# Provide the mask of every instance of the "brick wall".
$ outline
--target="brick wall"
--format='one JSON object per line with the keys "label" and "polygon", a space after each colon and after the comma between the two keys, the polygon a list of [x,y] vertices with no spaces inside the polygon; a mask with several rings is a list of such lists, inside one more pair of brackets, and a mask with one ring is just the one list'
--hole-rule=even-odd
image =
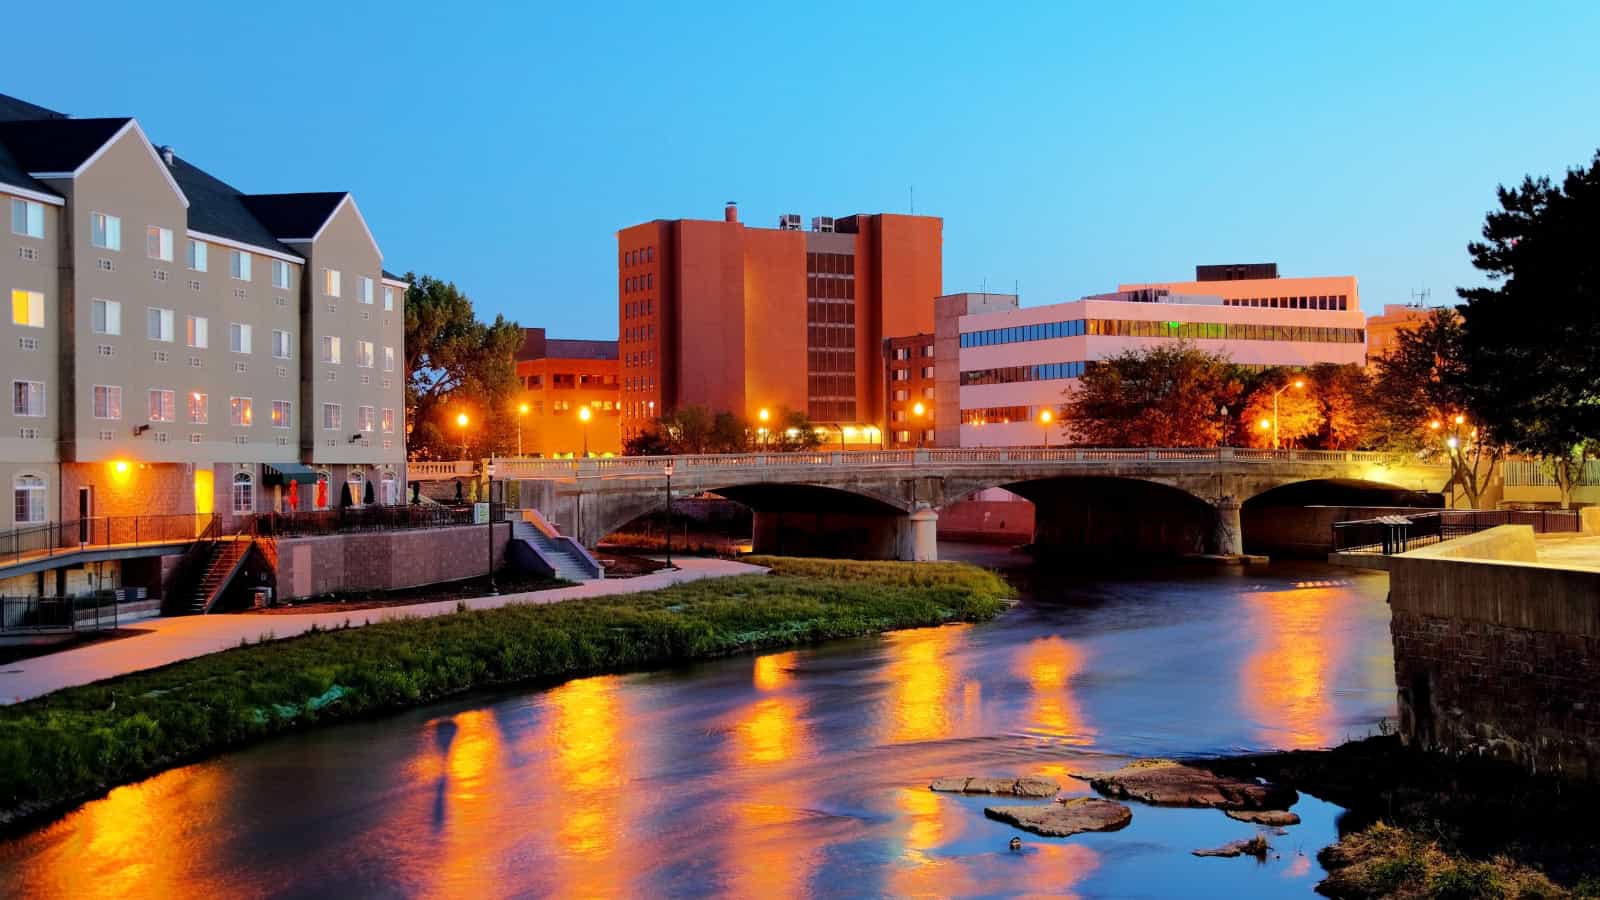
{"label": "brick wall", "polygon": [[[277,595],[287,599],[350,590],[383,590],[418,586],[473,577],[487,572],[488,537],[483,526],[462,526],[445,528],[284,539],[278,541]],[[504,523],[495,526],[495,567],[503,567],[512,526]]]}

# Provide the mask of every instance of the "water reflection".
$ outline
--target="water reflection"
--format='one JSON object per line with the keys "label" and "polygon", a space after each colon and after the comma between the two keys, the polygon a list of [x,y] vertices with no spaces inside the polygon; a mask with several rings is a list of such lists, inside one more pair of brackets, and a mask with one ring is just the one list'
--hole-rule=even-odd
{"label": "water reflection", "polygon": [[427,883],[417,886],[417,893],[428,896],[452,896],[466,891],[480,892],[492,884],[492,869],[502,842],[500,797],[509,773],[505,772],[503,737],[490,710],[469,710],[432,723],[434,754],[420,756],[413,767],[415,779],[433,787],[430,840],[431,864],[415,871]]}
{"label": "water reflection", "polygon": [[[953,625],[942,627],[893,633],[885,637],[888,649],[884,676],[889,684],[887,734],[890,741],[903,742],[928,740],[952,736],[953,729],[951,696],[957,685],[963,684],[961,657],[957,652],[964,644],[972,626]],[[962,718],[967,711],[965,702],[961,708]],[[982,694],[972,693],[973,702]]]}
{"label": "water reflection", "polygon": [[1346,632],[1332,623],[1340,604],[1349,603],[1347,594],[1328,586],[1300,583],[1289,590],[1245,592],[1244,619],[1254,647],[1240,672],[1241,704],[1252,713],[1259,727],[1257,737],[1261,744],[1289,749],[1325,747],[1341,740],[1334,713],[1331,682],[1333,661],[1343,655]]}
{"label": "water reflection", "polygon": [[1085,724],[1082,713],[1071,692],[1070,682],[1084,667],[1084,652],[1080,646],[1055,635],[1030,640],[1016,655],[1016,670],[1031,686],[1033,724],[1028,728],[1030,732],[1058,740],[1069,745],[1085,746],[1092,743],[1094,731]]}
{"label": "water reflection", "polygon": [[627,892],[626,875],[617,851],[626,841],[627,767],[630,755],[629,733],[623,728],[624,704],[619,694],[621,679],[614,677],[597,677],[568,682],[545,694],[546,723],[541,742],[549,756],[553,775],[538,809],[538,826],[541,831],[552,826],[555,848],[553,873],[559,895],[576,897],[619,896]]}

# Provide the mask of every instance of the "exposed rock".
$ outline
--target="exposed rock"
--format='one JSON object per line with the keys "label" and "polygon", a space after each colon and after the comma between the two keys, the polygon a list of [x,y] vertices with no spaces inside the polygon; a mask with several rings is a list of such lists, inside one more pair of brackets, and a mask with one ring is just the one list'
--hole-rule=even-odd
{"label": "exposed rock", "polygon": [[997,794],[1024,797],[1049,798],[1055,796],[1060,788],[1058,783],[1041,778],[939,777],[929,785],[932,791],[978,794]]}
{"label": "exposed rock", "polygon": [[1198,857],[1221,857],[1230,858],[1248,854],[1262,860],[1271,848],[1265,839],[1259,835],[1250,839],[1230,842],[1219,847],[1208,849],[1197,849],[1191,852]]}
{"label": "exposed rock", "polygon": [[1154,805],[1200,807],[1240,810],[1282,810],[1297,801],[1299,796],[1293,789],[1221,776],[1206,770],[1163,759],[1135,761],[1116,771],[1073,775],[1088,781],[1095,790],[1110,797],[1136,800]]}
{"label": "exposed rock", "polygon": [[1131,810],[1123,804],[1098,798],[1079,797],[1056,803],[1038,805],[989,807],[983,811],[986,816],[1046,837],[1063,837],[1090,831],[1115,831],[1127,826],[1132,818]]}
{"label": "exposed rock", "polygon": [[1228,818],[1260,825],[1280,827],[1300,824],[1301,820],[1297,814],[1290,811],[1278,810],[1242,810],[1224,809],[1224,813]]}

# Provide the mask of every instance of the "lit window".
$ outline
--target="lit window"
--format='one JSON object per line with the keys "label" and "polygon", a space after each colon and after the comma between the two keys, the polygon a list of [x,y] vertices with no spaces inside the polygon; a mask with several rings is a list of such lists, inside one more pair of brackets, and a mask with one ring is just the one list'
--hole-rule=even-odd
{"label": "lit window", "polygon": [[44,238],[44,204],[33,201],[14,198],[11,201],[11,229],[14,234],[35,238]]}
{"label": "lit window", "polygon": [[147,226],[147,256],[152,259],[169,262],[173,260],[173,233],[171,229],[154,226]]}
{"label": "lit window", "polygon": [[189,269],[200,272],[207,272],[208,262],[208,245],[202,241],[190,239],[188,243],[188,255],[187,264]]}
{"label": "lit window", "polygon": [[147,337],[151,340],[165,342],[173,342],[174,338],[175,315],[174,310],[152,307],[147,309]]}
{"label": "lit window", "polygon": [[289,263],[279,260],[273,260],[271,268],[271,283],[274,288],[286,289],[290,287],[290,278]]}
{"label": "lit window", "polygon": [[247,354],[251,353],[252,335],[252,326],[244,323],[230,323],[230,349],[233,353]]}
{"label": "lit window", "polygon": [[336,298],[340,296],[341,282],[341,276],[338,269],[323,269],[324,281],[323,293],[327,296]]}
{"label": "lit window", "polygon": [[272,335],[272,354],[274,358],[283,359],[289,359],[291,355],[291,337],[289,332],[282,330],[273,330]]}
{"label": "lit window", "polygon": [[33,475],[19,475],[14,480],[14,519],[16,524],[26,524],[41,523],[45,521],[46,498],[46,485],[43,478]]}
{"label": "lit window", "polygon": [[186,316],[186,343],[188,347],[202,349],[208,347],[208,321],[207,317],[191,316]]}
{"label": "lit window", "polygon": [[357,365],[362,368],[372,368],[374,364],[374,345],[372,341],[357,340],[358,360]]}
{"label": "lit window", "polygon": [[91,215],[91,242],[94,247],[111,250],[120,250],[120,218],[93,211]]}
{"label": "lit window", "polygon": [[14,415],[25,417],[43,417],[45,413],[45,386],[43,382],[17,380],[13,382],[14,404]]}
{"label": "lit window", "polygon": [[374,431],[374,408],[370,406],[358,406],[357,430],[364,433]]}
{"label": "lit window", "polygon": [[341,362],[341,339],[337,336],[326,336],[321,337],[321,361],[325,363],[337,364]]}
{"label": "lit window", "polygon": [[342,426],[342,408],[340,404],[334,403],[324,403],[322,407],[323,430],[340,430]]}
{"label": "lit window", "polygon": [[381,419],[382,431],[386,433],[394,433],[394,410],[390,408],[384,408],[381,413]]}
{"label": "lit window", "polygon": [[252,278],[251,254],[245,251],[234,250],[230,252],[230,274],[232,278],[249,282]]}
{"label": "lit window", "polygon": [[95,385],[93,389],[93,415],[95,419],[117,420],[121,418],[122,412],[122,388],[118,386]]}
{"label": "lit window", "polygon": [[243,427],[253,425],[252,399],[247,397],[230,397],[230,421],[232,425]]}
{"label": "lit window", "polygon": [[148,416],[150,422],[175,422],[175,392],[167,389],[151,389],[148,393]]}
{"label": "lit window", "polygon": [[44,296],[42,292],[12,289],[12,311],[14,324],[44,328]]}
{"label": "lit window", "polygon": [[291,427],[291,416],[292,406],[291,401],[283,400],[272,401],[271,422],[272,427],[286,429]]}
{"label": "lit window", "polygon": [[208,394],[200,392],[192,392],[188,398],[188,422],[192,424],[208,424]]}
{"label": "lit window", "polygon": [[384,346],[384,356],[383,371],[392,373],[395,369],[395,348],[391,346]]}

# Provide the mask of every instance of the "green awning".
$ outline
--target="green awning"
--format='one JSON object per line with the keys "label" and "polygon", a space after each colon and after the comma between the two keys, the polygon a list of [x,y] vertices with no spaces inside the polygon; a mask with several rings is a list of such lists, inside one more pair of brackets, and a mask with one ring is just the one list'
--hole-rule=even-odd
{"label": "green awning", "polygon": [[284,463],[280,464],[264,464],[264,485],[287,484],[315,484],[319,478],[318,474],[310,468],[302,464],[296,463]]}

